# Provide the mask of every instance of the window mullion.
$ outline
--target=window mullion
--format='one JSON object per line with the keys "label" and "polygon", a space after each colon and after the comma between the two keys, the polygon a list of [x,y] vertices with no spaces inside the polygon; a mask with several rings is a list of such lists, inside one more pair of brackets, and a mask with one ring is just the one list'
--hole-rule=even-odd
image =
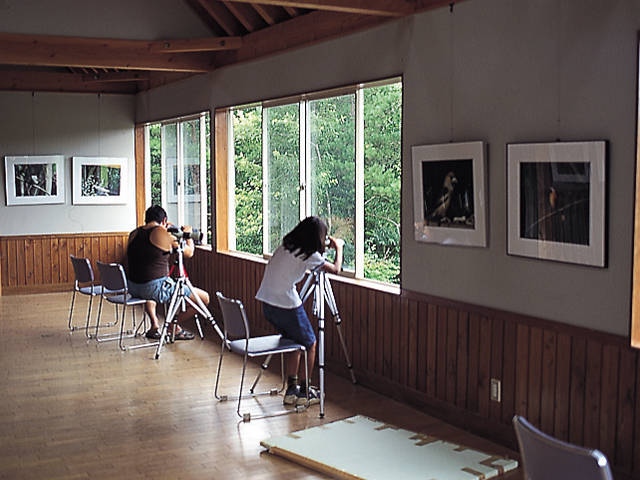
{"label": "window mullion", "polygon": [[161,134],[161,180],[160,187],[161,204],[165,211],[167,210],[168,202],[168,194],[167,189],[169,188],[167,184],[167,141],[165,131],[166,133],[166,126],[163,124],[160,130]]}
{"label": "window mullion", "polygon": [[184,195],[184,151],[183,153],[184,146],[183,135],[184,131],[182,122],[178,122],[176,126],[177,128],[177,137],[176,141],[177,143],[176,154],[177,173],[176,177],[177,187],[177,201],[178,225],[184,225],[184,204],[185,200]]}
{"label": "window mullion", "polygon": [[236,250],[237,246],[236,223],[236,196],[235,173],[235,149],[233,111],[229,110],[225,116],[227,133],[226,137],[227,153],[227,166],[228,170],[227,175],[228,204],[227,215],[228,241],[228,248],[231,250]]}
{"label": "window mullion", "polygon": [[311,159],[310,158],[311,146],[309,122],[309,102],[303,99],[299,104],[300,155],[299,175],[300,195],[300,220],[311,214],[311,182],[309,177],[311,173],[310,168]]}
{"label": "window mullion", "polygon": [[270,205],[269,196],[270,187],[269,184],[269,163],[268,161],[269,155],[267,115],[268,109],[263,107],[261,114],[262,119],[261,123],[262,127],[262,137],[261,141],[262,155],[262,217],[263,221],[262,232],[262,241],[263,255],[271,254],[268,250],[269,240],[270,224],[271,220],[269,214],[269,203]]}
{"label": "window mullion", "polygon": [[[200,231],[206,236],[208,231],[207,214],[207,207],[208,201],[204,199],[208,199],[207,182],[206,141],[206,119],[204,113],[200,115],[199,122],[199,176],[200,184],[199,188],[200,192],[200,210],[199,214],[200,226]],[[209,238],[203,238],[204,243],[209,243]]]}
{"label": "window mullion", "polygon": [[355,274],[357,278],[364,278],[364,176],[364,93],[362,88],[357,88],[355,95],[356,106],[355,111],[355,159],[356,163],[355,170],[355,200],[356,204],[355,215]]}

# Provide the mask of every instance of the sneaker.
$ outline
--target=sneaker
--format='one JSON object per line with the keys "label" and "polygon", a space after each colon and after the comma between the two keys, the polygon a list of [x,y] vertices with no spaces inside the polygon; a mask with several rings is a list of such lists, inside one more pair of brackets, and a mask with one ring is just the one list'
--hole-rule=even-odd
{"label": "sneaker", "polygon": [[307,394],[305,386],[301,386],[297,395],[296,406],[312,405],[320,403],[320,394],[319,390],[315,387],[309,385],[308,402],[307,404]]}
{"label": "sneaker", "polygon": [[285,405],[296,405],[297,403],[298,398],[299,386],[295,385],[290,385],[287,389],[284,396],[283,403]]}

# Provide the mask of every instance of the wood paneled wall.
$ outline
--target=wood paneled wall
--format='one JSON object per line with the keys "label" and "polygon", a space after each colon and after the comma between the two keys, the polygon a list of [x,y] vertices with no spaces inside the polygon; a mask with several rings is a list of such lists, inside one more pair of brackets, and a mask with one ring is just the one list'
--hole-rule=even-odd
{"label": "wood paneled wall", "polygon": [[[640,478],[640,434],[640,407],[637,396],[640,391],[639,357],[626,338],[567,325],[409,292],[398,295],[373,290],[348,281],[331,280],[342,319],[342,326],[359,384],[423,409],[453,424],[517,449],[511,422],[513,414],[521,414],[548,433],[568,441],[602,450],[613,464],[617,478]],[[254,298],[264,269],[264,263],[200,250],[187,264],[192,282],[213,294],[217,289],[244,302],[256,333],[272,332]],[[327,310],[326,335],[326,365],[334,372],[349,377],[334,324]],[[490,401],[490,378],[501,380],[501,402]]]}
{"label": "wood paneled wall", "polygon": [[70,289],[74,279],[74,274],[70,259],[71,254],[92,259],[95,271],[95,261],[100,260],[106,262],[121,261],[123,257],[128,233],[110,233],[64,234],[17,236],[0,236],[0,294],[5,295],[27,293],[59,291]]}

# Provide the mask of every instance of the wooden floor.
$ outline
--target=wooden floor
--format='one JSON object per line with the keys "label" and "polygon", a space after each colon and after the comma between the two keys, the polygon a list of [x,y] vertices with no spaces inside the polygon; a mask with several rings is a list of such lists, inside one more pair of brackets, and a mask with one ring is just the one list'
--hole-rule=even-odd
{"label": "wooden floor", "polygon": [[[491,453],[515,456],[513,452],[448,425],[434,418],[328,373],[326,379],[325,418],[319,418],[317,405],[304,412],[243,423],[237,416],[234,402],[218,402],[213,396],[213,386],[219,352],[219,341],[208,325],[205,331],[206,339],[167,345],[158,360],[154,360],[154,348],[120,352],[114,342],[98,344],[86,339],[82,331],[70,333],[67,328],[70,293],[0,297],[0,357],[2,362],[0,397],[3,407],[0,416],[0,478],[21,479],[147,478],[164,479],[320,479],[328,477],[262,451],[261,440],[358,414],[368,416],[409,430],[425,433]],[[262,397],[259,403],[251,400],[247,403],[255,409],[282,409],[281,397]],[[83,296],[76,305],[75,323],[82,323],[86,302]],[[277,365],[274,361],[273,371],[263,378],[261,385],[276,383],[279,377]],[[223,384],[235,390],[238,377],[232,373],[223,378]],[[523,480],[519,470],[504,477],[510,480]],[[249,380],[255,378],[256,369],[253,365]]]}

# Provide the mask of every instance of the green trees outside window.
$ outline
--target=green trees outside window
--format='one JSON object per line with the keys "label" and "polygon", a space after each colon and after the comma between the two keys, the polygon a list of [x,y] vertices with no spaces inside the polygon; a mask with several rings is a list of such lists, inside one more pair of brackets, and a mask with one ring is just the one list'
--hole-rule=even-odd
{"label": "green trees outside window", "polygon": [[402,84],[397,80],[344,89],[338,94],[318,94],[273,105],[266,103],[229,109],[229,129],[232,138],[229,150],[229,167],[231,171],[230,203],[233,204],[229,244],[231,249],[254,254],[271,254],[288,231],[307,215],[318,215],[328,223],[331,234],[346,239],[344,269],[353,273],[356,277],[398,284],[400,269],[400,216]]}

